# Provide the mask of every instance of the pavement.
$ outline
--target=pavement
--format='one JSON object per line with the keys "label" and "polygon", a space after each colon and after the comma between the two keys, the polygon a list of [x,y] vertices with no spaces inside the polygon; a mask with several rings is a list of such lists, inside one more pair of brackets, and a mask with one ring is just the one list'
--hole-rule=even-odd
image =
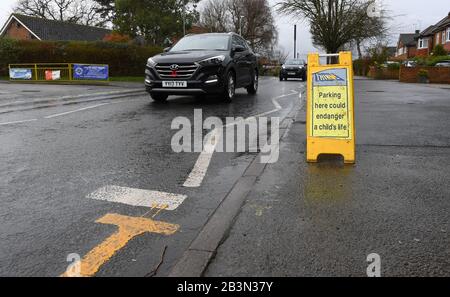
{"label": "pavement", "polygon": [[215,257],[204,272],[203,276],[254,276],[258,277],[303,276],[348,276],[367,277],[367,256],[373,253],[380,255],[382,276],[450,276],[449,258],[450,254],[449,227],[450,189],[448,185],[450,174],[450,125],[447,120],[450,109],[450,91],[439,88],[382,81],[362,80],[356,82],[357,162],[356,166],[344,166],[340,160],[325,157],[320,164],[305,164],[305,112],[299,113],[293,126],[282,142],[279,162],[268,166],[246,198],[246,202],[226,238],[218,249]]}
{"label": "pavement", "polygon": [[[218,98],[199,99],[187,97],[174,97],[166,104],[154,103],[136,86],[88,87],[25,85],[0,84],[0,93],[4,94],[4,107],[0,106],[0,227],[0,276],[59,276],[69,272],[74,258],[81,257],[86,276],[347,276],[365,276],[367,254],[380,253],[383,275],[450,275],[448,266],[449,196],[449,124],[447,120],[450,107],[449,90],[381,81],[357,80],[356,87],[358,160],[356,166],[345,166],[333,159],[325,159],[321,164],[309,165],[305,163],[305,84],[300,81],[279,82],[276,78],[262,78],[258,96],[249,96],[241,89],[235,101],[229,105]],[[281,119],[281,159],[273,165],[260,165],[257,153],[174,153],[170,144],[175,131],[171,129],[172,119],[182,116],[192,120],[195,108],[203,110],[203,117],[248,117],[268,114]],[[186,183],[209,156],[205,175],[198,187],[187,187]],[[168,205],[147,205],[142,197],[169,199]],[[47,94],[51,102],[40,95],[29,97],[28,88]],[[31,105],[11,104],[18,101],[40,101]]]}

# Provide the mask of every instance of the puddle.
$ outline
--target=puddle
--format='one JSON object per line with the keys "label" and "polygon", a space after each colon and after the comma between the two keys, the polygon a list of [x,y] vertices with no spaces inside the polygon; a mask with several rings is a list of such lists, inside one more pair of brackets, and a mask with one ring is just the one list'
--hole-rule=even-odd
{"label": "puddle", "polygon": [[319,158],[319,163],[312,164],[308,164],[305,186],[305,198],[307,201],[315,203],[320,202],[326,202],[324,203],[343,201],[349,201],[353,199],[352,194],[352,174],[354,171],[354,166],[344,164],[342,157],[324,155]]}

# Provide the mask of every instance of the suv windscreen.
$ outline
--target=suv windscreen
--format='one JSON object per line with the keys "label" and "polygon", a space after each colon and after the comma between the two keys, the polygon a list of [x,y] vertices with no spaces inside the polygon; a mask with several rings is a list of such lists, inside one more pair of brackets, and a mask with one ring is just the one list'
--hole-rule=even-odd
{"label": "suv windscreen", "polygon": [[303,65],[306,63],[302,60],[287,60],[285,64],[286,65]]}
{"label": "suv windscreen", "polygon": [[229,50],[229,36],[221,35],[192,35],[194,36],[189,36],[182,39],[170,50],[173,51],[184,51],[205,50]]}

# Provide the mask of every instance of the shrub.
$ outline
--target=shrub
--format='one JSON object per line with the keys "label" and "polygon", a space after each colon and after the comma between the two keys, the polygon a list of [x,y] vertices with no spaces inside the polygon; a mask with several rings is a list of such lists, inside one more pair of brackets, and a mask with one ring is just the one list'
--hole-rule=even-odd
{"label": "shrub", "polygon": [[432,67],[436,65],[438,63],[445,60],[450,60],[450,56],[449,55],[445,55],[443,56],[438,56],[420,57],[416,57],[413,59],[417,62],[417,66],[428,66]]}
{"label": "shrub", "polygon": [[419,78],[429,78],[429,71],[424,69],[420,69],[418,72],[418,74],[417,74]]}
{"label": "shrub", "polygon": [[103,41],[110,42],[123,43],[127,43],[131,41],[131,40],[130,36],[121,34],[117,32],[112,32],[112,33],[105,36],[103,40]]}
{"label": "shrub", "polygon": [[75,63],[98,64],[108,64],[110,67],[110,76],[143,76],[146,62],[148,58],[162,52],[162,48],[158,47],[141,46],[125,43],[106,42],[102,41],[98,42],[60,42],[26,41],[11,41],[7,39],[0,38],[0,76],[6,76],[7,72],[8,64],[21,63]]}
{"label": "shrub", "polygon": [[399,70],[400,68],[400,63],[389,63],[391,64],[387,64],[387,68],[390,70]]}
{"label": "shrub", "polygon": [[439,44],[435,46],[433,50],[433,56],[445,56],[447,55],[447,51],[445,49],[442,44]]}
{"label": "shrub", "polygon": [[450,60],[450,56],[445,55],[443,56],[437,56],[429,57],[426,64],[428,66],[434,66],[438,63],[445,60]]}
{"label": "shrub", "polygon": [[17,61],[19,53],[18,45],[16,41],[11,39],[4,38],[0,38],[0,75],[5,77],[8,72],[8,64],[12,63],[12,61]]}
{"label": "shrub", "polygon": [[372,61],[369,59],[358,59],[353,62],[354,71],[355,75],[363,76],[367,76],[369,72]]}

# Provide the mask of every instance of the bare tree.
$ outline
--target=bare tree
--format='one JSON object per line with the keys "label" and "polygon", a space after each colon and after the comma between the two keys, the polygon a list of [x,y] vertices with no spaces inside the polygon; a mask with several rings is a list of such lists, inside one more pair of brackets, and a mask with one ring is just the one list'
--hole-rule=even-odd
{"label": "bare tree", "polygon": [[47,19],[54,20],[64,21],[81,24],[88,25],[103,26],[107,20],[103,19],[98,11],[97,4],[89,0],[19,0],[15,12]]}
{"label": "bare tree", "polygon": [[284,0],[278,4],[278,11],[285,14],[304,18],[309,21],[314,44],[325,49],[329,53],[335,53],[355,42],[360,45],[365,39],[374,37],[380,34],[384,30],[378,30],[380,25],[385,29],[383,17],[375,20],[368,17],[367,12],[369,8],[376,0]]}
{"label": "bare tree", "polygon": [[378,44],[383,43],[388,36],[390,29],[387,24],[390,19],[388,15],[386,10],[380,10],[378,15],[371,15],[370,18],[367,14],[367,10],[366,6],[370,8],[370,4],[375,2],[373,0],[369,0],[359,13],[362,14],[362,18],[365,18],[365,22],[364,22],[357,28],[356,28],[354,40],[350,44],[355,46],[358,53],[358,58],[361,59],[363,58],[363,44],[373,43]]}
{"label": "bare tree", "polygon": [[54,0],[20,0],[18,3],[16,9],[15,7],[15,12],[38,17],[44,18],[48,18],[49,16],[48,11],[51,10],[52,2]]}
{"label": "bare tree", "polygon": [[226,32],[230,29],[228,28],[229,22],[229,16],[228,5],[227,1],[219,0],[209,0],[205,5],[201,14],[200,18],[200,22],[202,26],[206,28],[211,32]]}
{"label": "bare tree", "polygon": [[212,32],[224,32],[233,31],[239,33],[248,41],[254,50],[261,53],[269,51],[276,43],[278,39],[278,34],[273,15],[269,4],[267,0],[209,0],[201,13],[201,24]]}
{"label": "bare tree", "polygon": [[267,0],[229,0],[229,9],[233,26],[233,30],[236,32],[242,32],[243,37],[249,41],[253,49],[257,51],[262,51],[267,50],[278,41],[278,33],[270,6]]}

